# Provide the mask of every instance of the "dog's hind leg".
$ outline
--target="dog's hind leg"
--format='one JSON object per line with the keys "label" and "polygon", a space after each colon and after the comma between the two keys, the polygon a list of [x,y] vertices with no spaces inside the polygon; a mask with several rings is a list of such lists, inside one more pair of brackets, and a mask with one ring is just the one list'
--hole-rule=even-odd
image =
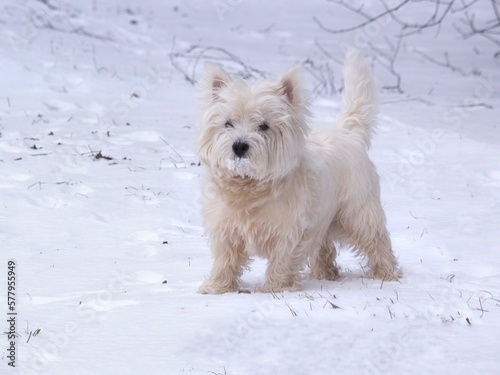
{"label": "dog's hind leg", "polygon": [[392,249],[391,241],[386,226],[385,214],[379,201],[368,201],[362,205],[358,206],[356,210],[351,210],[343,213],[342,225],[345,231],[344,233],[347,243],[353,248],[357,255],[361,255],[367,258],[371,273],[374,278],[385,280],[397,280],[402,274]]}
{"label": "dog's hind leg", "polygon": [[389,235],[386,228],[380,228],[379,230],[372,234],[372,237],[361,241],[357,246],[362,249],[368,260],[368,265],[371,270],[371,275],[375,278],[383,280],[397,280],[403,275],[399,267],[393,252]]}
{"label": "dog's hind leg", "polygon": [[309,264],[311,271],[310,278],[321,280],[334,280],[338,278],[339,272],[336,262],[337,251],[334,244],[332,229],[329,229],[329,232],[323,242],[309,259]]}

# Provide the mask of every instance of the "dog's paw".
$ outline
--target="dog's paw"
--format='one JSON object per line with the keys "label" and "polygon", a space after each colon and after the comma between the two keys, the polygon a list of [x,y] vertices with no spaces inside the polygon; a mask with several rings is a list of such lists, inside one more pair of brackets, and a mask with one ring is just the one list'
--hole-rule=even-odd
{"label": "dog's paw", "polygon": [[378,268],[369,272],[367,275],[376,279],[387,281],[397,281],[401,278],[403,277],[403,273],[401,269],[398,267],[392,267],[394,268],[386,269],[382,268]]}
{"label": "dog's paw", "polygon": [[201,294],[221,294],[238,291],[238,285],[236,284],[226,285],[222,285],[215,283],[211,280],[207,280],[204,284],[202,284],[198,291]]}
{"label": "dog's paw", "polygon": [[300,291],[301,287],[299,283],[295,282],[286,284],[274,283],[267,282],[257,290],[259,291],[257,292],[266,293],[277,293],[287,291],[291,292]]}
{"label": "dog's paw", "polygon": [[309,276],[311,279],[322,280],[326,280],[333,281],[339,278],[339,271],[337,267],[332,265],[331,267],[327,268],[313,268]]}

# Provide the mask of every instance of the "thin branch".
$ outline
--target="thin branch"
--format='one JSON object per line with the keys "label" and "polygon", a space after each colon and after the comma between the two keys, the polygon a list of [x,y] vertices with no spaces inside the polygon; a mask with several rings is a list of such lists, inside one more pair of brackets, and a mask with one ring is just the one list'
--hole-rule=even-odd
{"label": "thin branch", "polygon": [[462,7],[456,9],[452,9],[451,12],[454,13],[462,12],[471,7],[478,2],[482,0],[474,0],[469,3],[465,4],[463,0],[461,0],[462,2]]}
{"label": "thin branch", "polygon": [[[322,22],[314,15],[313,20],[317,23],[319,27],[325,31],[336,34],[350,32],[364,27],[370,24],[387,15],[397,11],[401,8],[412,0],[405,0],[398,5],[383,12],[375,16],[370,18],[366,21],[362,23],[352,27],[341,29],[334,30],[324,26]],[[353,10],[353,7],[348,6],[342,1],[337,4],[342,5],[351,10]],[[365,14],[360,13],[362,9],[357,9],[355,12],[364,16],[367,17]]]}
{"label": "thin branch", "polygon": [[[421,23],[415,23],[411,24],[401,20],[394,13],[390,13],[391,18],[400,25],[403,29],[415,29],[411,31],[402,35],[403,36],[408,36],[419,32],[425,29],[430,28],[437,26],[439,27],[444,19],[450,11],[455,0],[451,0],[439,18],[438,17],[439,11],[442,4],[440,0],[436,0],[434,12],[427,22]],[[387,9],[387,5],[385,0],[380,0],[386,9]]]}
{"label": "thin branch", "polygon": [[399,94],[404,92],[401,87],[401,75],[395,69],[395,65],[400,49],[402,41],[402,38],[398,38],[395,46],[385,37],[386,42],[389,46],[391,50],[392,54],[389,53],[381,49],[376,47],[370,42],[367,43],[373,50],[377,52],[376,58],[380,63],[383,66],[396,78],[396,84],[392,86],[385,86],[382,88],[389,90],[396,90]]}
{"label": "thin branch", "polygon": [[462,69],[459,67],[455,66],[450,63],[449,56],[447,52],[444,52],[444,55],[445,61],[440,61],[432,57],[417,49],[414,49],[414,52],[426,60],[430,62],[439,66],[447,68],[454,72],[456,72],[462,75],[463,76],[469,76],[473,74],[473,72],[466,72]]}
{"label": "thin branch", "polygon": [[56,10],[59,8],[56,6],[51,4],[49,0],[38,0],[36,1],[46,6],[48,9],[52,10]]}
{"label": "thin branch", "polygon": [[[387,0],[379,0],[385,10],[374,15],[369,14],[363,10],[363,6],[356,7],[343,0],[332,1],[366,20],[353,26],[339,29],[333,29],[327,26],[321,21],[317,17],[313,17],[314,22],[324,31],[335,34],[351,32],[361,29],[387,16],[400,27],[400,33],[399,37],[406,37],[423,31],[432,28],[437,28],[436,33],[439,34],[442,25],[450,13],[455,14],[459,13],[464,15],[462,22],[466,27],[467,31],[462,30],[453,25],[462,36],[465,39],[478,35],[487,39],[497,45],[500,45],[500,2],[497,0],[490,0],[492,15],[489,19],[485,19],[482,26],[477,25],[475,17],[475,13],[472,13],[475,5],[481,2],[478,0],[450,0],[446,1],[442,0],[429,0],[433,5],[433,10],[431,15],[423,21],[410,22],[402,19],[398,11],[407,6],[410,1],[405,0],[394,6],[389,5]],[[484,18],[485,13],[480,14]]]}
{"label": "thin branch", "polygon": [[[194,85],[196,81],[196,71],[198,66],[202,60],[207,61],[219,61],[228,62],[237,66],[238,68],[235,73],[236,74],[244,78],[259,77],[264,77],[268,75],[266,73],[247,64],[238,56],[220,47],[193,45],[183,52],[177,52],[175,38],[174,39],[172,45],[172,49],[169,56],[171,62],[174,68],[181,73],[184,78],[190,83]],[[188,63],[183,66],[179,63],[180,59],[188,60]]]}
{"label": "thin branch", "polygon": [[491,0],[493,10],[494,10],[495,15],[498,21],[499,20],[500,22],[500,11],[498,7],[498,5],[495,0]]}
{"label": "thin branch", "polygon": [[478,302],[479,300],[481,314],[480,317],[481,318],[483,317],[485,309],[484,311],[483,307],[482,302],[480,297],[478,297]]}
{"label": "thin branch", "polygon": [[476,26],[475,19],[475,14],[470,14],[467,10],[463,12],[464,16],[464,19],[462,19],[462,23],[470,30],[466,32],[456,26],[455,29],[461,34],[464,39],[468,39],[477,35],[481,36],[487,39],[495,44],[500,46],[500,40],[495,36],[500,35],[497,31],[500,27],[500,12],[495,1],[496,0],[492,0],[492,6],[496,19],[491,21],[489,26],[480,27]]}
{"label": "thin branch", "polygon": [[175,37],[174,37],[172,45],[172,49],[170,54],[169,55],[170,61],[173,67],[183,75],[184,79],[193,85],[195,84],[195,80],[188,75],[177,63],[176,58],[180,55],[176,53],[175,52],[176,41]]}

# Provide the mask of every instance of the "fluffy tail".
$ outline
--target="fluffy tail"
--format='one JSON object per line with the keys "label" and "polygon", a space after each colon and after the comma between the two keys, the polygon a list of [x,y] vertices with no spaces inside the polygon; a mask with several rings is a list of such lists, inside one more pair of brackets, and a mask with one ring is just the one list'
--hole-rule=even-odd
{"label": "fluffy tail", "polygon": [[352,134],[361,138],[369,149],[371,137],[376,121],[376,117],[378,113],[378,108],[377,87],[369,69],[358,51],[351,48],[346,55],[346,60],[344,70],[344,88],[343,97],[344,107],[337,122],[338,126],[348,129]]}

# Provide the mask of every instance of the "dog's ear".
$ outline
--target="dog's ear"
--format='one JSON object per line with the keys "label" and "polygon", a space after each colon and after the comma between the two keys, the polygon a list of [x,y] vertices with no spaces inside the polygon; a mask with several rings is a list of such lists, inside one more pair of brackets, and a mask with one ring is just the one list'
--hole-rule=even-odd
{"label": "dog's ear", "polygon": [[279,82],[280,92],[285,96],[292,106],[299,109],[303,109],[307,107],[307,95],[302,87],[302,77],[299,68],[295,67],[286,72],[281,78]]}
{"label": "dog's ear", "polygon": [[207,63],[205,70],[201,78],[198,83],[198,89],[202,97],[210,101],[219,99],[219,92],[231,82],[231,77],[220,65],[212,63]]}

